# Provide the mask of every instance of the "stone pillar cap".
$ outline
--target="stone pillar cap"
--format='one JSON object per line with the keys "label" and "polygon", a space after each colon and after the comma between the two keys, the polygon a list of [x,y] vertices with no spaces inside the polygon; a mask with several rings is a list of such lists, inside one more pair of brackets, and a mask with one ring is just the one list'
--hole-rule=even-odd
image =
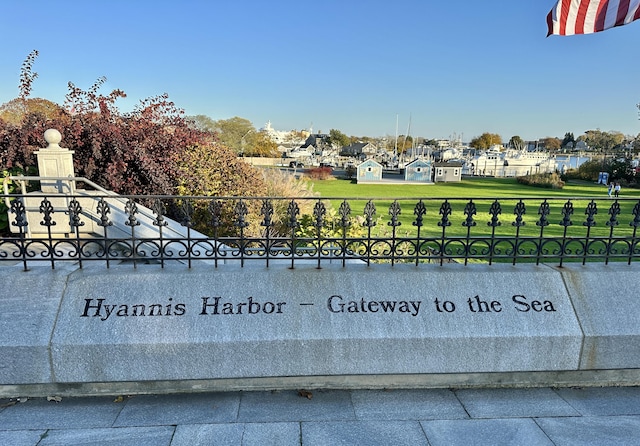
{"label": "stone pillar cap", "polygon": [[62,149],[59,145],[62,138],[61,134],[58,130],[54,129],[49,129],[44,132],[44,138],[48,144],[47,149]]}

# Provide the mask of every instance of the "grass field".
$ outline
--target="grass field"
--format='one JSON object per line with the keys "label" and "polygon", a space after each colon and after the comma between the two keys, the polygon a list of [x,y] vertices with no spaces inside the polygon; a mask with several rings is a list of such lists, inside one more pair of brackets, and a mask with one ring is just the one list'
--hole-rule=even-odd
{"label": "grass field", "polygon": [[[399,219],[398,235],[411,236],[416,233],[414,210],[417,202],[423,200],[427,208],[422,231],[429,234],[438,234],[444,229],[437,224],[441,220],[440,207],[446,199],[452,206],[451,225],[445,232],[450,236],[465,236],[469,228],[462,225],[466,217],[463,210],[471,198],[477,207],[474,219],[477,223],[470,233],[487,234],[492,230],[486,224],[490,220],[489,207],[498,198],[502,209],[500,216],[501,225],[495,229],[497,235],[514,236],[516,229],[511,223],[515,220],[514,209],[520,198],[526,203],[525,225],[520,228],[520,236],[540,236],[540,227],[535,224],[539,219],[538,208],[545,199],[549,199],[550,208],[549,225],[545,230],[546,235],[561,236],[565,228],[559,224],[562,219],[562,208],[569,199],[574,207],[570,234],[575,237],[584,237],[590,230],[590,236],[609,237],[611,228],[606,223],[609,219],[609,210],[614,201],[608,198],[606,186],[586,182],[570,182],[562,189],[550,189],[521,185],[515,179],[491,178],[475,178],[456,183],[442,183],[430,185],[374,184],[356,184],[348,180],[312,181],[313,190],[329,201],[334,209],[338,209],[342,198],[348,199],[353,215],[362,215],[365,204],[370,198],[374,202],[378,219],[377,230],[379,236],[388,236],[392,229],[387,224],[390,218],[388,210],[395,199],[400,204],[401,212]],[[632,212],[640,197],[640,190],[623,189],[621,193],[619,223],[614,229],[617,236],[632,234],[633,228],[628,225],[634,218]],[[598,212],[595,226],[590,229],[583,225],[586,218],[585,210],[592,200],[596,201]]]}
{"label": "grass field", "polygon": [[[607,198],[607,186],[581,181],[569,181],[563,189],[548,189],[523,185],[512,178],[477,178],[464,180],[458,183],[440,183],[428,185],[378,184],[357,184],[349,180],[338,179],[334,180],[312,181],[314,191],[318,192],[322,197],[369,198],[490,198],[568,197]],[[622,189],[621,197],[633,197],[640,198],[640,189]]]}

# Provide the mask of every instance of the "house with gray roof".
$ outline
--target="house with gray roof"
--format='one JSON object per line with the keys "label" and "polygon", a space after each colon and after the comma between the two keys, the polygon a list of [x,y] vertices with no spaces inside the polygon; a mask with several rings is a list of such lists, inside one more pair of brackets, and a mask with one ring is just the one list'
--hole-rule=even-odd
{"label": "house with gray roof", "polygon": [[462,169],[463,164],[459,162],[435,162],[434,165],[434,182],[457,182],[461,181]]}
{"label": "house with gray roof", "polygon": [[340,154],[341,156],[362,157],[362,156],[367,157],[375,155],[377,152],[377,148],[374,144],[367,142],[357,142],[359,143],[354,143],[348,146],[345,146],[341,149]]}

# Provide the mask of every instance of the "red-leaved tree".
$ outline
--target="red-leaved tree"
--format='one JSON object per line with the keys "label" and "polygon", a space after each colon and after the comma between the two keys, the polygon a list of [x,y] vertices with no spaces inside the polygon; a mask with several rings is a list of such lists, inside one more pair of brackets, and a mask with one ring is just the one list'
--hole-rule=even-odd
{"label": "red-leaved tree", "polygon": [[99,92],[106,79],[100,77],[86,92],[69,82],[64,106],[39,98],[28,98],[35,75],[31,71],[37,52],[30,54],[22,67],[20,96],[0,106],[0,172],[5,175],[22,173],[31,175],[37,163],[33,152],[47,146],[43,136],[45,129],[54,128],[62,133],[61,145],[74,151],[74,165],[77,176],[84,177],[109,190],[125,195],[177,195],[241,196],[256,195],[264,189],[262,176],[255,168],[238,159],[233,151],[220,144],[215,134],[198,128],[185,118],[184,113],[165,94],[142,100],[131,113],[121,113],[117,107],[117,100],[126,96],[122,90],[115,90],[105,96]]}
{"label": "red-leaved tree", "polygon": [[[120,113],[116,100],[126,96],[122,90],[115,90],[105,95],[99,92],[106,79],[100,77],[86,92],[70,82],[63,107],[49,101],[28,98],[35,75],[31,71],[37,52],[32,52],[22,66],[20,97],[0,106],[0,166],[4,169],[16,167],[24,170],[37,164],[33,152],[44,147],[43,132],[50,127],[61,131],[63,146],[75,151],[74,160],[76,175],[85,177],[105,188],[123,194],[167,194],[254,195],[260,188],[261,176],[250,166],[237,159],[231,150],[221,145],[214,134],[198,129],[185,119],[184,113],[165,94],[142,100],[131,113]],[[198,166],[198,178],[194,178],[185,166]],[[203,188],[201,184],[212,183],[207,176],[215,177],[216,188]],[[211,155],[199,160],[193,158],[197,153]]]}

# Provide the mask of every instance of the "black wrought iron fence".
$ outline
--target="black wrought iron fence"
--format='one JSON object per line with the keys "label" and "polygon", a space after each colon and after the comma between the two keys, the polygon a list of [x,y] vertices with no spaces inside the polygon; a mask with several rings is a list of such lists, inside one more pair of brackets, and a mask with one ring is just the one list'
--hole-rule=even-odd
{"label": "black wrought iron fence", "polygon": [[156,263],[163,267],[168,262],[180,262],[190,267],[196,262],[204,262],[216,267],[223,263],[237,263],[241,266],[254,262],[269,266],[275,262],[285,263],[292,268],[301,263],[312,263],[319,268],[328,263],[340,263],[343,267],[350,263],[443,263],[447,262],[526,263],[602,262],[621,261],[629,264],[640,257],[637,229],[640,224],[640,201],[636,199],[562,198],[528,198],[524,199],[464,198],[333,199],[311,198],[124,196],[85,194],[62,197],[29,194],[4,196],[9,205],[9,224],[12,231],[0,237],[0,262],[22,262],[25,269],[34,262],[47,262],[53,268],[60,262],[103,262],[108,268],[113,262]]}

